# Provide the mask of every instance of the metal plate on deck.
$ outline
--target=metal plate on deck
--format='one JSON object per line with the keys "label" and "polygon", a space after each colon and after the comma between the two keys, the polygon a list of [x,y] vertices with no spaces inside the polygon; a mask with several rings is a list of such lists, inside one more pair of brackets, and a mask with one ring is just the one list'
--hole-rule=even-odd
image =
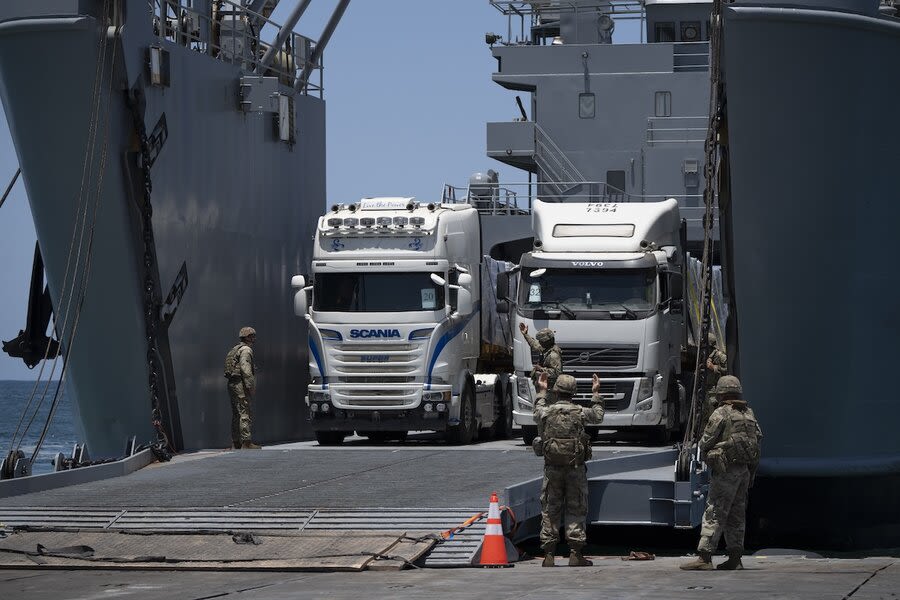
{"label": "metal plate on deck", "polygon": [[[327,531],[261,534],[255,536],[259,544],[235,543],[229,533],[179,534],[161,533],[157,534],[105,531],[17,531],[0,541],[0,568],[130,569],[203,570],[357,571],[376,566],[380,570],[401,568],[421,558],[436,542],[430,538],[413,538],[402,533]],[[91,557],[73,557],[38,555],[38,544],[50,550],[81,545],[93,550]]]}

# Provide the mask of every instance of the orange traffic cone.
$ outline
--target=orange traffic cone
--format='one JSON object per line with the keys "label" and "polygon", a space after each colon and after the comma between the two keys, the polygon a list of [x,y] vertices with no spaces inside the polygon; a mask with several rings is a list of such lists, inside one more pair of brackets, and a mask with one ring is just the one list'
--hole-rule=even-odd
{"label": "orange traffic cone", "polygon": [[513,566],[508,562],[506,540],[503,533],[500,516],[499,501],[495,491],[491,496],[487,522],[481,550],[479,564],[484,567],[508,567]]}

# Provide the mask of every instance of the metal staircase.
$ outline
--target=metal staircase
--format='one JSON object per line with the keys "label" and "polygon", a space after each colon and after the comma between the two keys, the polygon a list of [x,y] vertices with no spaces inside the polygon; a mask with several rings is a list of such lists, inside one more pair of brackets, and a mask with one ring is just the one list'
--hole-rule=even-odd
{"label": "metal staircase", "polygon": [[535,136],[534,157],[543,194],[558,201],[562,201],[568,196],[585,194],[587,190],[582,190],[583,186],[587,181],[584,176],[540,125],[535,122],[534,127]]}

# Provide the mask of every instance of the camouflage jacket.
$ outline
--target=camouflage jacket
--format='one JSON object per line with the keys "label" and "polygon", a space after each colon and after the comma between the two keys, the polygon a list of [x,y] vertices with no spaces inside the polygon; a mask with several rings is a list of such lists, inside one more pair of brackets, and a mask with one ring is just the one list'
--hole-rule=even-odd
{"label": "camouflage jacket", "polygon": [[728,374],[727,357],[725,353],[717,349],[713,349],[709,354],[709,358],[713,365],[714,369],[707,369],[706,380],[707,389],[709,394],[714,394],[716,386],[721,376]]}
{"label": "camouflage jacket", "polygon": [[[543,419],[549,406],[557,402],[553,394],[548,395],[548,391],[538,392],[536,401],[533,410],[533,418],[538,430],[538,435],[541,436],[543,431]],[[592,403],[590,407],[582,407],[583,424],[600,424],[604,417],[604,407],[603,400],[600,394],[595,393],[592,397]],[[569,400],[564,400],[561,402],[572,402]]]}
{"label": "camouflage jacket", "polygon": [[245,389],[249,392],[253,392],[256,386],[255,371],[255,367],[252,347],[248,345],[244,345],[239,349],[238,366]]}
{"label": "camouflage jacket", "polygon": [[[524,337],[529,346],[536,352],[541,354],[541,366],[548,376],[548,382],[551,387],[555,382],[556,378],[562,373],[562,365],[561,350],[559,346],[555,345],[546,349],[533,337],[525,332]],[[539,370],[535,369],[534,374]]]}
{"label": "camouflage jacket", "polygon": [[719,407],[711,414],[699,444],[701,452],[706,455],[715,450],[720,450],[729,463],[740,464],[749,464],[754,470],[759,459],[759,441],[762,437],[761,430],[753,412],[744,401],[732,400]]}

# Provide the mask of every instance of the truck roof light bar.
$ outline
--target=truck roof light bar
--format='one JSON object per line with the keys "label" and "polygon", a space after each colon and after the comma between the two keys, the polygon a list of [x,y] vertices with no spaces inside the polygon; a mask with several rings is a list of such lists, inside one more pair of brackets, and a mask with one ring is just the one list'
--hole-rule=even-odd
{"label": "truck roof light bar", "polygon": [[344,226],[349,228],[353,228],[357,227],[359,223],[359,219],[357,218],[346,218],[342,221]]}
{"label": "truck roof light bar", "polygon": [[385,228],[389,227],[392,223],[392,217],[378,217],[376,220],[378,227]]}
{"label": "truck roof light bar", "polygon": [[339,218],[330,218],[327,220],[327,224],[329,227],[338,228],[342,225],[343,221],[343,219]]}
{"label": "truck roof light bar", "polygon": [[362,227],[373,227],[375,224],[375,219],[371,217],[366,217],[359,220]]}
{"label": "truck roof light bar", "polygon": [[393,222],[396,227],[404,227],[408,224],[409,220],[407,217],[398,216],[393,218]]}
{"label": "truck roof light bar", "polygon": [[417,217],[419,216],[415,217],[411,217],[408,222],[413,226],[417,228],[421,228],[424,224],[426,220],[422,217]]}

